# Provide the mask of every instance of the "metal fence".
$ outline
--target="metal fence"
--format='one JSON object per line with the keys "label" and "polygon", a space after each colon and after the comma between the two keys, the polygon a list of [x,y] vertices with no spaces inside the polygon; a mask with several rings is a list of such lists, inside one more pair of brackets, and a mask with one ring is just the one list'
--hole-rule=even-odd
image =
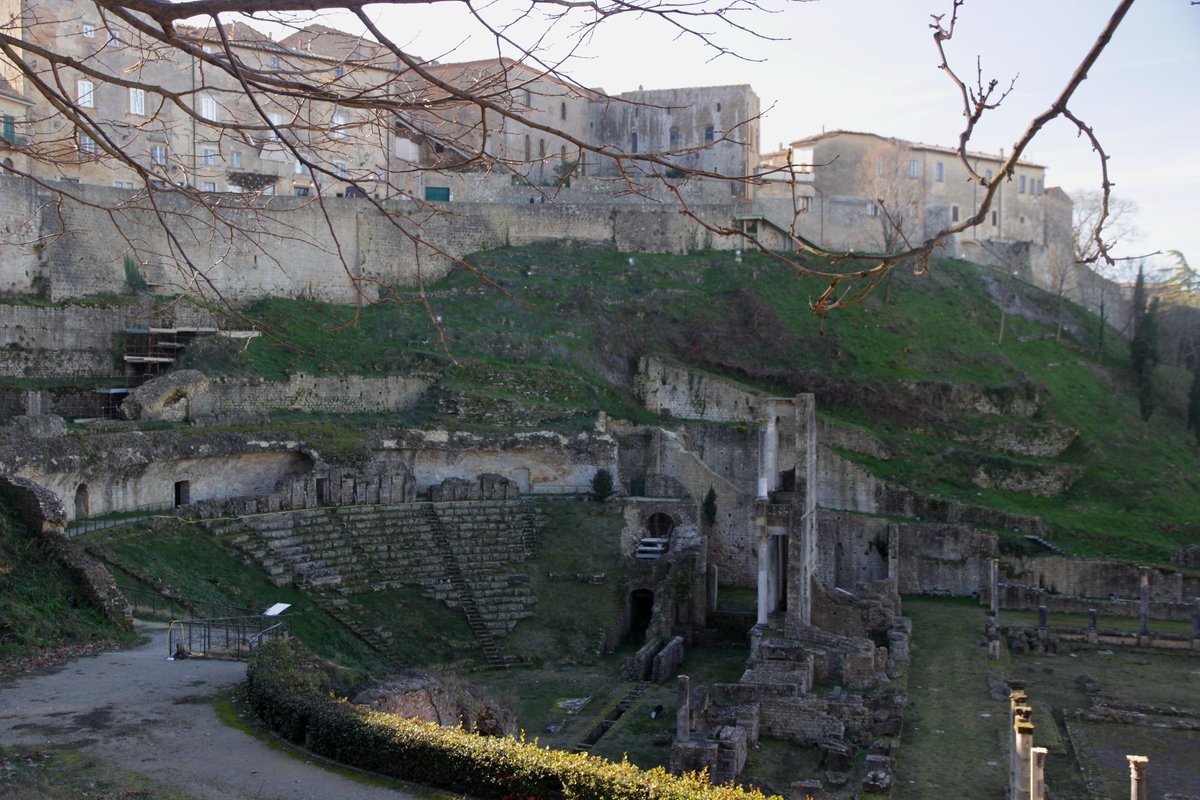
{"label": "metal fence", "polygon": [[135,616],[156,619],[176,620],[182,618],[188,618],[200,620],[255,616],[255,610],[223,603],[178,599],[144,587],[117,585],[132,607]]}
{"label": "metal fence", "polygon": [[247,658],[257,645],[275,638],[289,638],[291,634],[291,620],[287,617],[265,617],[261,615],[195,620],[173,620],[168,630],[167,641],[167,656],[208,657],[240,659]]}
{"label": "metal fence", "polygon": [[171,503],[159,503],[134,507],[118,513],[94,517],[78,517],[67,524],[64,534],[69,537],[74,537],[82,534],[142,521],[157,516],[174,516],[175,506]]}

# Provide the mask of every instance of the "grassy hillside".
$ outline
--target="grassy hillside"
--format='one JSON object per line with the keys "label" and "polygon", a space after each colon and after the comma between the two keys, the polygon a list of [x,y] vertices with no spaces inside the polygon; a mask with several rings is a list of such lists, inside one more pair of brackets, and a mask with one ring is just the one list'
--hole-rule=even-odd
{"label": "grassy hillside", "polygon": [[[887,461],[858,460],[882,476],[928,493],[1047,518],[1058,542],[1070,552],[1165,561],[1173,550],[1200,535],[1200,468],[1195,441],[1182,426],[1182,378],[1160,367],[1165,401],[1147,424],[1138,416],[1125,343],[1110,329],[1098,350],[1099,320],[1068,303],[1059,339],[1055,297],[971,264],[943,258],[922,278],[899,272],[865,303],[818,319],[807,308],[820,285],[757,253],[738,263],[730,253],[629,256],[606,250],[546,246],[497,250],[470,259],[499,289],[462,269],[431,288],[429,311],[413,297],[363,310],[271,299],[251,308],[289,347],[261,338],[243,352],[196,354],[199,367],[280,376],[287,370],[350,372],[419,371],[439,376],[438,387],[401,424],[444,424],[456,427],[503,427],[515,420],[541,427],[577,428],[588,424],[600,408],[619,418],[647,420],[628,392],[634,364],[643,353],[661,353],[771,392],[814,391],[822,414],[867,427],[897,456]],[[948,412],[935,398],[950,383],[992,387],[1033,387],[1044,402],[1033,422],[1057,422],[1079,430],[1078,439],[1055,463],[1073,466],[1081,475],[1068,493],[1052,499],[977,487],[971,478],[982,463],[999,470],[1035,467],[1047,461],[986,452],[961,441],[1013,419]],[[1001,315],[999,297],[1008,310],[1003,343],[997,345]],[[431,321],[430,312],[442,320],[440,333]]]}

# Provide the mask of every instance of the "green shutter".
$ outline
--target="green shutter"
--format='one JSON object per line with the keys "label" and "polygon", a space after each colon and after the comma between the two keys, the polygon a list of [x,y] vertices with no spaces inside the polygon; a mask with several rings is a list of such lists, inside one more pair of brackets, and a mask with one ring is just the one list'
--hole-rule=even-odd
{"label": "green shutter", "polygon": [[425,200],[433,202],[446,202],[450,201],[450,191],[449,187],[435,187],[427,186],[425,189]]}

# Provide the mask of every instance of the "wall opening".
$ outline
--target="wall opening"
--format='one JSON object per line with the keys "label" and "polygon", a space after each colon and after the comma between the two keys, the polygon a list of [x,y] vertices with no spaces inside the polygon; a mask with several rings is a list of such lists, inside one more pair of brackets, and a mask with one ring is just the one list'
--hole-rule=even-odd
{"label": "wall opening", "polygon": [[675,522],[670,515],[660,512],[656,512],[647,519],[645,528],[648,536],[656,538],[666,539],[669,538],[675,526]]}
{"label": "wall opening", "polygon": [[320,506],[329,504],[329,479],[326,477],[318,477],[316,480],[316,488],[317,502]]}
{"label": "wall opening", "polygon": [[630,625],[628,640],[636,645],[644,643],[647,631],[652,620],[654,601],[654,593],[647,589],[636,589],[631,592],[629,597],[630,611]]}
{"label": "wall opening", "polygon": [[77,519],[89,517],[89,492],[87,484],[81,483],[78,487],[75,494],[74,505],[75,510],[74,515]]}
{"label": "wall opening", "polygon": [[185,480],[175,482],[174,487],[174,506],[180,506],[187,505],[191,503],[190,494],[190,481]]}

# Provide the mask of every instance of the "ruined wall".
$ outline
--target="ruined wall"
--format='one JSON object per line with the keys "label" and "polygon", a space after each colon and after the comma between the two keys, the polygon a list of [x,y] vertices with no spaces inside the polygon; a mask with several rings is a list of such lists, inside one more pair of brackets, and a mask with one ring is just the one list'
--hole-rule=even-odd
{"label": "ruined wall", "polygon": [[958,525],[897,523],[896,528],[899,551],[897,558],[897,589],[902,594],[925,594],[967,596],[984,592],[989,579],[989,559],[996,555],[997,534]]}
{"label": "ruined wall", "polygon": [[608,469],[619,482],[616,440],[604,433],[581,433],[573,437],[547,432],[490,435],[440,431],[405,431],[381,435],[372,445],[375,457],[380,463],[401,462],[417,479],[416,490],[422,492],[448,478],[473,479],[484,473],[501,475],[517,484],[522,492],[541,493],[588,491],[597,469]]}
{"label": "ruined wall", "polygon": [[422,379],[400,376],[369,377],[357,376],[314,376],[294,373],[285,381],[271,381],[260,379],[223,378],[211,379],[206,390],[190,401],[190,416],[232,412],[270,413],[278,409],[309,413],[372,413],[404,410],[414,404],[428,386],[428,382]]}
{"label": "ruined wall", "polygon": [[[134,432],[8,441],[0,450],[0,467],[4,472],[26,478],[54,493],[62,502],[69,520],[79,516],[93,516],[145,507],[162,508],[177,505],[177,501],[190,502],[269,493],[277,483],[312,470],[316,458],[296,443],[253,440],[247,436],[225,433],[188,435],[171,432],[140,433]],[[179,482],[186,482],[182,497],[176,494]]]}
{"label": "ruined wall", "polygon": [[[1046,589],[1063,596],[1103,600],[1138,599],[1140,590],[1141,566],[1133,563],[1095,559],[1078,559],[1059,556],[1046,556],[1034,558],[1002,557],[1002,566],[1008,583]],[[1159,602],[1187,603],[1200,595],[1200,576],[1190,575],[1163,568],[1149,568],[1150,599]]]}
{"label": "ruined wall", "polygon": [[666,412],[675,417],[716,422],[752,422],[758,417],[759,394],[750,389],[739,387],[725,379],[704,374],[655,356],[646,356],[640,360],[634,390],[647,409],[657,412]]}

